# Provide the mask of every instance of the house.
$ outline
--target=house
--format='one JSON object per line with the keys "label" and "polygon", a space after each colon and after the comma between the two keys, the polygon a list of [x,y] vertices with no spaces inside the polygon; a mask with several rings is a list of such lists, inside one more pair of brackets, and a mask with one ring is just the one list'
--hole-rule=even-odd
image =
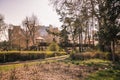
{"label": "house", "polygon": [[54,32],[59,33],[60,32],[58,28],[54,27],[51,25],[47,26],[41,26],[39,30],[40,34],[41,37],[44,38],[44,39],[47,43],[51,43],[53,40],[54,38],[58,44],[59,42],[59,37],[49,33],[47,30],[51,31],[49,32]]}
{"label": "house", "polygon": [[12,29],[8,29],[8,35],[10,44],[13,48],[13,46],[20,47],[26,48],[24,47],[26,46],[25,43],[26,45],[25,38],[25,37],[22,33],[22,28],[21,30],[20,26],[13,26]]}
{"label": "house", "polygon": [[[31,37],[25,37],[28,36],[23,33],[27,32],[23,30],[25,29],[23,29],[19,26],[14,26],[13,24],[12,29],[9,29],[8,32],[9,41],[12,47],[21,48],[26,48],[27,44],[27,40],[29,40],[28,47],[31,46],[33,46],[32,39]],[[50,34],[46,31],[47,29],[53,32],[59,32],[58,28],[55,28],[50,25],[50,26],[45,27],[47,26],[39,26],[40,28],[36,31],[35,35],[34,39],[35,37],[34,41],[35,39],[35,44],[39,43],[37,42],[42,42],[51,43],[55,37],[56,42],[59,42],[59,37],[55,36],[51,34]]]}

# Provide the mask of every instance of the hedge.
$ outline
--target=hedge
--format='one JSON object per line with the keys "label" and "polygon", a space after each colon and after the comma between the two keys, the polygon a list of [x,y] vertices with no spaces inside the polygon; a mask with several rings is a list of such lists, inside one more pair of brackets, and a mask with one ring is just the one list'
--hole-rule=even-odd
{"label": "hedge", "polygon": [[[70,58],[74,60],[84,60],[98,58],[99,59],[112,60],[112,54],[107,52],[96,51],[92,51],[90,52],[76,53],[72,53],[70,54]],[[115,53],[115,60],[119,62],[120,62],[120,53]]]}
{"label": "hedge", "polygon": [[48,57],[51,57],[63,55],[67,54],[64,52],[54,52],[46,51],[48,52],[43,51],[45,52],[35,51],[2,51],[4,52],[0,52],[0,63],[10,62],[17,61],[24,61],[29,60],[40,59],[44,59]]}
{"label": "hedge", "polygon": [[103,59],[108,59],[108,53],[106,52],[94,51],[96,52],[89,52],[77,53],[71,54],[70,57],[74,60],[84,60],[96,58]]}

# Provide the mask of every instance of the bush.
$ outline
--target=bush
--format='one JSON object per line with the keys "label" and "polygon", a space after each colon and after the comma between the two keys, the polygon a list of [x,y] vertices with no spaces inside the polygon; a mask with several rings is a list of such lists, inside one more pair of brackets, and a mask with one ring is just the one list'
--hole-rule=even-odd
{"label": "bush", "polygon": [[115,60],[119,62],[120,62],[120,53],[116,53],[115,56]]}
{"label": "bush", "polygon": [[93,51],[94,55],[93,54],[93,58],[106,59],[108,59],[108,55],[111,53],[99,51]]}
{"label": "bush", "polygon": [[[116,52],[115,55],[115,61],[120,62],[120,52]],[[111,60],[112,60],[112,53],[108,55],[108,59]]]}
{"label": "bush", "polygon": [[108,53],[107,52],[95,51],[93,51],[91,52],[78,53],[74,53],[70,54],[71,59],[76,60],[84,60],[96,58],[103,59],[108,59]]}
{"label": "bush", "polygon": [[57,43],[53,42],[49,45],[48,50],[51,51],[59,51],[60,48],[59,47]]}
{"label": "bush", "polygon": [[46,55],[45,53],[20,53],[20,60],[24,61],[27,60],[42,59],[43,59],[47,56]]}
{"label": "bush", "polygon": [[13,52],[9,52],[5,51],[7,52],[1,52],[0,55],[0,62],[3,62],[1,63],[6,62],[20,61],[30,60],[37,59],[44,59],[46,55],[45,53],[39,53],[31,52],[33,53],[27,52],[22,52],[22,53],[18,51]]}
{"label": "bush", "polygon": [[82,57],[81,53],[71,53],[70,56],[71,59],[76,60],[83,60]]}
{"label": "bush", "polygon": [[13,53],[15,54],[8,52],[4,52],[6,53],[0,53],[0,62],[8,62],[18,60],[20,56],[20,53],[16,52]]}
{"label": "bush", "polygon": [[0,52],[0,63],[8,62],[19,61],[31,60],[38,59],[43,59],[47,57],[52,57],[64,55],[67,53],[65,52],[59,52],[53,51],[55,52],[51,51],[46,51],[42,52],[38,51],[2,51],[4,52]]}
{"label": "bush", "polygon": [[47,51],[46,56],[47,57],[52,57],[59,56],[66,55],[66,52],[60,52],[56,51],[52,52],[54,51],[50,52],[52,51]]}
{"label": "bush", "polygon": [[47,50],[46,57],[46,58],[51,57],[55,57],[55,56],[54,52],[48,51]]}

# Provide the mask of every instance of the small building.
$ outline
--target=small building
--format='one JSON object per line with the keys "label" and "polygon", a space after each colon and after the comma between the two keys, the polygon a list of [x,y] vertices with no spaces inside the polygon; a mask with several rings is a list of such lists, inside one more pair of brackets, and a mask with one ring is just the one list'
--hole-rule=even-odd
{"label": "small building", "polygon": [[[16,49],[23,48],[24,49],[28,47],[35,46],[37,45],[33,44],[33,40],[31,36],[26,34],[30,32],[26,32],[23,28],[22,30],[21,26],[16,26],[12,25],[11,27],[12,28],[8,30],[8,34],[10,45],[11,43],[11,48],[15,47]],[[36,44],[43,42],[45,43],[45,41],[47,45],[47,43],[51,43],[55,37],[56,42],[59,43],[59,37],[51,34],[46,31],[49,30],[52,32],[59,32],[59,29],[58,28],[54,28],[52,25],[48,26],[42,26],[38,25],[39,27],[38,31],[36,31],[34,38],[34,42],[35,40]]]}
{"label": "small building", "polygon": [[47,47],[45,39],[42,37],[40,36],[36,38],[36,42],[37,50],[43,50],[41,51],[46,50]]}
{"label": "small building", "polygon": [[45,39],[44,38],[39,36],[39,37],[36,38],[36,43],[45,42]]}

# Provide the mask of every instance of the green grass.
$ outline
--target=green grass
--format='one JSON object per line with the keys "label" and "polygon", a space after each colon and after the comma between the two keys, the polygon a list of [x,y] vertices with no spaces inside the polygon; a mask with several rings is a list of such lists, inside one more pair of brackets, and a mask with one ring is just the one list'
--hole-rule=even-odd
{"label": "green grass", "polygon": [[85,79],[88,80],[120,80],[120,70],[108,69],[109,70],[105,70],[99,71],[90,75]]}
{"label": "green grass", "polygon": [[[102,68],[100,71],[98,68],[98,70],[91,73],[87,76],[86,76],[85,80],[120,80],[120,63],[113,64],[112,62],[108,60],[96,59],[81,60],[72,60],[69,58],[61,61],[67,63],[65,64],[80,65],[84,65],[92,67],[95,67]],[[53,59],[49,60],[51,59],[46,59],[41,61],[29,62],[24,64],[22,63],[23,64],[18,64],[8,65],[0,66],[0,71],[8,71],[8,70],[22,66],[24,66],[26,64],[30,65],[28,66],[34,65],[38,63],[54,62],[57,62],[57,60]]]}
{"label": "green grass", "polygon": [[[42,61],[40,62],[39,61],[36,61],[36,62],[19,63],[19,64],[9,64],[9,65],[2,65],[0,66],[0,71],[8,71],[15,68],[21,67],[27,64],[28,66],[31,66],[39,63],[46,63],[46,62],[49,62],[49,61],[45,61],[45,60]],[[51,61],[51,60],[50,61]]]}
{"label": "green grass", "polygon": [[88,59],[90,60],[81,61],[81,64],[89,65],[90,67],[90,65],[93,66],[108,66],[112,63],[111,62],[107,60],[97,59]]}
{"label": "green grass", "polygon": [[67,60],[62,61],[66,63],[70,63],[78,65],[82,65],[95,66],[108,66],[112,64],[109,60],[95,59],[81,60],[77,60],[65,59]]}
{"label": "green grass", "polygon": [[[89,74],[89,76],[86,76],[88,77],[84,80],[120,80],[120,63],[113,64],[112,62],[108,60],[96,59],[81,60],[76,60],[66,59],[64,62],[68,64],[69,63],[76,65],[84,65],[94,67],[98,69],[98,70]],[[99,71],[99,68],[103,68],[101,69]]]}
{"label": "green grass", "polygon": [[[37,62],[33,62],[23,63],[15,64],[3,65],[0,66],[0,71],[8,71],[15,68],[21,67],[27,64],[28,65],[30,66],[41,62],[35,61]],[[43,60],[42,64],[44,62]]]}
{"label": "green grass", "polygon": [[[106,64],[107,68],[102,70],[98,70],[98,71],[89,75],[86,79],[87,80],[120,80],[120,63],[114,63],[113,65],[113,63],[109,61],[104,61],[106,62],[99,61],[101,62],[100,65],[102,63],[103,66],[103,62],[105,66]],[[94,62],[99,62],[97,60]],[[102,67],[102,66],[101,65],[101,67]]]}
{"label": "green grass", "polygon": [[[0,71],[6,71],[16,68],[24,66],[26,64],[30,66],[41,63],[43,63],[43,64],[47,62],[55,62],[59,61],[54,59],[64,57],[62,56],[56,56],[58,57],[48,58],[42,60],[32,61],[34,62],[30,61],[29,63],[29,61],[25,63],[12,64],[4,65],[0,65]],[[68,55],[65,55],[65,57],[68,57]]]}
{"label": "green grass", "polygon": [[0,67],[0,71],[7,71],[12,69],[15,68],[22,66],[24,64],[13,64],[11,65],[1,65]]}

